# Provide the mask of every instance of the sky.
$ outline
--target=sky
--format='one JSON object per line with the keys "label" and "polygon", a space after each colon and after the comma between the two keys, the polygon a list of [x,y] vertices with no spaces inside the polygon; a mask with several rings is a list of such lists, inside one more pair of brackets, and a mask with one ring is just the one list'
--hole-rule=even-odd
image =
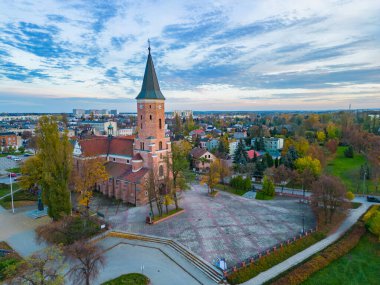
{"label": "sky", "polygon": [[151,0],[128,1],[22,0],[0,0],[0,112],[70,112],[73,108],[96,109],[117,109],[122,112],[136,112],[135,98],[140,91],[147,57],[148,38],[151,43],[152,54],[162,92],[166,98],[166,110],[189,109],[201,111],[210,110],[240,110],[249,111],[272,110],[318,110],[347,109],[351,103],[352,109],[380,108],[380,0],[360,0],[316,1],[312,0],[218,1],[197,0],[175,1]]}

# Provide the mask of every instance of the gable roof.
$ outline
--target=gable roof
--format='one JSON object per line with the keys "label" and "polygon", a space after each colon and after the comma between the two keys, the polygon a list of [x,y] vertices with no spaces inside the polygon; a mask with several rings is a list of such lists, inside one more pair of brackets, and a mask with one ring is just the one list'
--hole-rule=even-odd
{"label": "gable roof", "polygon": [[193,158],[197,159],[201,157],[206,153],[208,152],[207,149],[201,148],[196,148],[192,149],[190,153]]}
{"label": "gable roof", "polygon": [[115,162],[110,162],[110,161],[105,163],[105,167],[108,174],[112,177],[119,180],[127,181],[133,183],[137,183],[147,174],[149,170],[147,168],[143,168],[136,172],[132,172],[132,167],[131,165],[123,164]]}
{"label": "gable roof", "polygon": [[145,70],[142,87],[140,92],[136,98],[137,100],[142,99],[156,99],[165,100],[165,98],[161,92],[158,81],[153,62],[152,57],[150,53],[150,46],[149,48],[149,52]]}
{"label": "gable roof", "polygon": [[81,148],[82,155],[87,157],[91,156],[95,156],[111,154],[117,155],[128,156],[133,157],[133,146],[134,138],[133,136],[113,137],[110,139],[107,137],[96,136],[91,138],[79,140],[78,142]]}
{"label": "gable roof", "polygon": [[247,154],[250,159],[253,159],[255,154],[256,154],[256,157],[262,156],[260,155],[262,154],[254,150],[250,150],[246,152],[248,153]]}

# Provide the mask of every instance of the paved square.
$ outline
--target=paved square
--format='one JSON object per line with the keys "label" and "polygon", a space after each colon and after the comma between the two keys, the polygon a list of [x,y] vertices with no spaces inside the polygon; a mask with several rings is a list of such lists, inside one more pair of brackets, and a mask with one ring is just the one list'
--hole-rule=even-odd
{"label": "paved square", "polygon": [[[215,198],[209,197],[205,187],[195,184],[190,191],[186,192],[180,202],[180,206],[184,208],[186,212],[156,225],[145,225],[145,218],[149,212],[149,206],[133,208],[124,211],[119,209],[116,215],[108,215],[107,219],[111,222],[114,228],[131,232],[171,238],[175,239],[211,263],[217,257],[225,257],[229,267],[264,250],[269,247],[293,237],[302,231],[302,211],[305,215],[305,229],[313,228],[315,224],[313,213],[307,205],[301,204],[296,199],[280,198],[270,201],[263,201],[253,200],[222,192]],[[116,213],[113,209],[107,213]]]}

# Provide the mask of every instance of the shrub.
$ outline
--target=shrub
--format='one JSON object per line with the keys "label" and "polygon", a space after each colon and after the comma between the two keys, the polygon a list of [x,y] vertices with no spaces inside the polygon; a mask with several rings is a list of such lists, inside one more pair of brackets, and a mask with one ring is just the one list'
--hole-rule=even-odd
{"label": "shrub", "polygon": [[130,274],[125,274],[120,276],[116,278],[103,283],[101,284],[104,285],[116,285],[120,284],[129,285],[145,285],[149,284],[150,281],[149,278],[144,275],[137,273],[128,273]]}
{"label": "shrub", "polygon": [[366,212],[362,218],[363,221],[366,222],[379,210],[380,206],[380,205],[375,205],[373,206]]}
{"label": "shrub", "polygon": [[374,234],[379,237],[379,241],[380,239],[380,211],[376,211],[371,217],[366,224],[366,225],[368,228],[368,230]]}
{"label": "shrub", "polygon": [[346,198],[351,201],[352,200],[356,197],[355,196],[351,191],[348,191],[346,194]]}
{"label": "shrub", "polygon": [[67,216],[62,219],[58,221],[54,221],[49,224],[39,226],[36,230],[37,237],[38,241],[44,240],[50,243],[68,245],[73,243],[78,240],[92,237],[93,236],[100,232],[100,221],[97,219],[92,217],[90,218],[84,218],[77,216]]}
{"label": "shrub", "polygon": [[256,199],[261,200],[268,200],[272,199],[275,195],[275,188],[273,180],[271,180],[268,176],[264,176],[262,190],[257,193],[256,195]]}
{"label": "shrub", "polygon": [[354,153],[353,148],[352,146],[348,146],[348,147],[344,152],[344,156],[348,158],[352,158],[354,157]]}
{"label": "shrub", "polygon": [[268,255],[262,257],[253,264],[249,264],[248,266],[241,268],[235,272],[233,272],[226,278],[230,284],[239,284],[244,282],[256,276],[260,273],[268,269],[285,260],[291,256],[301,251],[315,243],[320,240],[324,238],[323,234],[319,232],[315,232],[315,233],[298,240],[275,251]]}

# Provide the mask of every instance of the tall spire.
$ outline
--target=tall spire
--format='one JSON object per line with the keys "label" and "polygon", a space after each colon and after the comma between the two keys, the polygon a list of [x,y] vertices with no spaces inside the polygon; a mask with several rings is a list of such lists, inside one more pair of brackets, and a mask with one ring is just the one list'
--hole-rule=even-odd
{"label": "tall spire", "polygon": [[153,62],[151,54],[150,41],[149,39],[148,42],[148,57],[145,70],[143,82],[141,90],[136,99],[156,99],[165,100],[165,98],[161,92],[158,81]]}

